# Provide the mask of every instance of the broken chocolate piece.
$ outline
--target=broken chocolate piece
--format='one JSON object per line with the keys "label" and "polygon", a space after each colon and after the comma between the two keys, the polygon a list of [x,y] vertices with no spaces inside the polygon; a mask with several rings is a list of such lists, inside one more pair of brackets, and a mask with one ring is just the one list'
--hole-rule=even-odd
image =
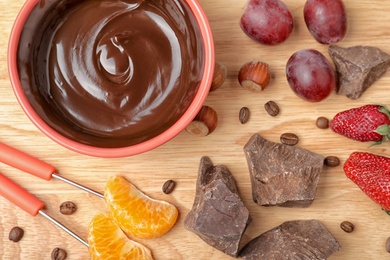
{"label": "broken chocolate piece", "polygon": [[239,256],[246,260],[269,259],[276,259],[280,260],[287,259],[326,259],[340,249],[340,244],[336,239],[319,220],[297,220],[286,222],[262,234],[249,242],[240,252]]}
{"label": "broken chocolate piece", "polygon": [[251,179],[252,193],[253,200],[260,205],[267,206],[273,206],[275,205],[289,207],[308,207],[313,201],[315,197],[318,184],[324,161],[324,157],[310,151],[294,146],[290,146],[271,142],[265,139],[258,134],[254,134],[245,146],[244,151],[246,156]]}
{"label": "broken chocolate piece", "polygon": [[330,57],[334,61],[339,79],[339,86],[337,92],[339,94],[344,95],[351,99],[357,99],[377,80],[385,73],[390,66],[390,55],[381,51],[381,50],[375,47],[367,46],[355,46],[347,48],[343,48],[338,46],[333,45],[328,48]]}
{"label": "broken chocolate piece", "polygon": [[217,249],[233,257],[237,257],[239,250],[239,245],[243,234],[250,220],[248,208],[246,208],[239,195],[234,178],[226,167],[222,165],[214,166],[208,157],[202,157],[200,162],[199,173],[196,186],[196,191],[194,203],[184,222],[184,227],[196,234],[207,243]]}

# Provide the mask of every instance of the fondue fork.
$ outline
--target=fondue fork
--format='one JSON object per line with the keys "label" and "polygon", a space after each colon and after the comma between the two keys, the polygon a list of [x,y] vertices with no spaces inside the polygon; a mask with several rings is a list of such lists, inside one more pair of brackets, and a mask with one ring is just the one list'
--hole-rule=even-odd
{"label": "fondue fork", "polygon": [[44,203],[31,194],[6,177],[0,173],[0,194],[5,198],[10,201],[14,204],[33,216],[39,214],[43,216],[70,235],[89,248],[89,244],[80,237],[58,221],[53,218],[41,210],[44,208]]}
{"label": "fondue fork", "polygon": [[66,183],[76,187],[104,199],[104,195],[94,190],[70,180],[60,176],[56,171],[55,167],[23,152],[16,149],[5,144],[0,142],[0,161],[6,164],[28,173],[48,181],[53,177]]}

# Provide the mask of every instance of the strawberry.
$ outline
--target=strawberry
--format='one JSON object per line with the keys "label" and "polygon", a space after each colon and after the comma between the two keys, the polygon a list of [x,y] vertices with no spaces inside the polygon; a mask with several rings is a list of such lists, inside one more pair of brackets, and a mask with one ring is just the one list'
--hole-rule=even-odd
{"label": "strawberry", "polygon": [[353,152],[346,161],[343,168],[346,175],[351,180],[368,196],[386,211],[390,212],[390,158],[365,152]]}
{"label": "strawberry", "polygon": [[331,120],[330,127],[333,131],[351,139],[363,142],[373,141],[378,144],[382,142],[390,140],[390,112],[386,107],[379,105],[372,105],[370,104],[340,112]]}

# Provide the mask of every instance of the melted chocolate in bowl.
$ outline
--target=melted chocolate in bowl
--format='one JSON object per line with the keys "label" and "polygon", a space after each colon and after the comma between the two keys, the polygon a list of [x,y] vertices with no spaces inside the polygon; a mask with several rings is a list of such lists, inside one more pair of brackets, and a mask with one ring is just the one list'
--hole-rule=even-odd
{"label": "melted chocolate in bowl", "polygon": [[51,127],[61,134],[71,139],[88,145],[100,147],[123,147],[140,143],[159,135],[173,125],[189,107],[197,92],[204,68],[204,48],[197,23],[191,11],[184,1],[150,0],[127,1],[123,0],[65,0],[55,1],[51,0],[35,7],[28,18],[21,35],[17,57],[19,75],[22,86],[31,105],[38,115]]}

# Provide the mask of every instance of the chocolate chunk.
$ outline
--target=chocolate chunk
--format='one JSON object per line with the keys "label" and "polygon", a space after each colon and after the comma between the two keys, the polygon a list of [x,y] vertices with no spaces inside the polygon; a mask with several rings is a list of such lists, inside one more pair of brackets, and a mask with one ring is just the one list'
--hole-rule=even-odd
{"label": "chocolate chunk", "polygon": [[240,257],[247,260],[268,259],[326,259],[331,255],[340,249],[340,244],[321,222],[316,220],[296,220],[286,222],[262,234],[249,242],[240,252]]}
{"label": "chocolate chunk", "polygon": [[258,134],[254,134],[245,146],[244,149],[250,173],[253,200],[260,205],[271,206],[275,205],[289,207],[308,207],[313,201],[315,197],[318,184],[324,161],[324,157],[310,151],[297,147],[271,142],[265,139]]}
{"label": "chocolate chunk", "polygon": [[249,212],[242,201],[239,195],[234,178],[226,167],[222,165],[214,166],[208,157],[202,157],[200,162],[199,173],[196,186],[196,191],[194,203],[184,222],[185,228],[195,233],[208,244],[230,256],[236,257],[238,254],[240,241],[245,230],[250,221]]}
{"label": "chocolate chunk", "polygon": [[375,47],[367,46],[357,46],[346,48],[344,48],[333,45],[328,48],[330,57],[332,58],[335,64],[339,79],[339,87],[337,91],[338,94],[345,95],[351,99],[357,99],[377,80],[385,73],[390,66],[390,55],[381,51],[381,50]]}

